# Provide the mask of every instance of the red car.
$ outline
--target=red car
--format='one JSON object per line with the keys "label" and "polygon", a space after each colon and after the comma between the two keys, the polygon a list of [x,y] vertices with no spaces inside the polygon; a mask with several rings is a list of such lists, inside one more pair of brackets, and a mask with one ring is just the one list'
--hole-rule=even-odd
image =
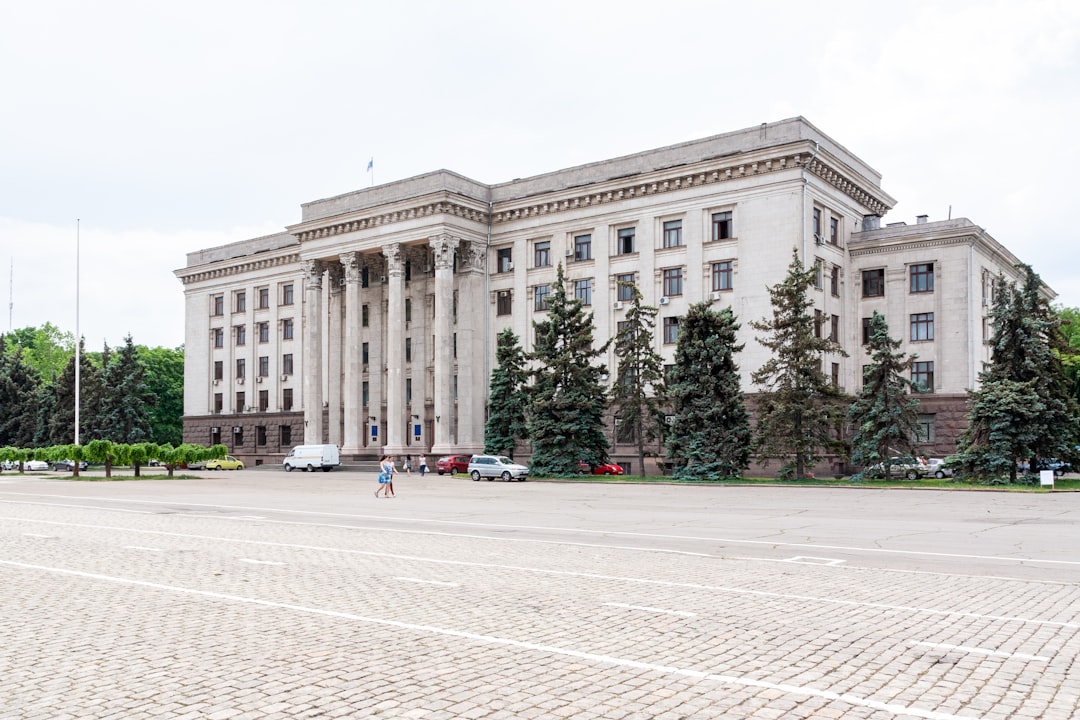
{"label": "red car", "polygon": [[437,461],[436,466],[436,470],[439,475],[458,473],[467,473],[469,464],[471,459],[471,455],[452,455],[440,457]]}
{"label": "red car", "polygon": [[601,475],[624,475],[624,470],[620,465],[612,463],[593,465],[589,464],[582,460],[579,464],[580,472],[584,474]]}

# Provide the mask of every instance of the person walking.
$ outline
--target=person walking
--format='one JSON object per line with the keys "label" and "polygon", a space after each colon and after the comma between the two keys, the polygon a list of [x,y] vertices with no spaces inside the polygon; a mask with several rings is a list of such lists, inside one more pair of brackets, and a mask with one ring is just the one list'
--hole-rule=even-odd
{"label": "person walking", "polygon": [[393,488],[392,484],[392,480],[394,469],[392,456],[388,455],[383,455],[380,459],[379,486],[375,491],[375,497],[378,498],[381,490],[384,497],[392,497]]}
{"label": "person walking", "polygon": [[420,476],[424,477],[427,471],[427,467],[426,458],[422,453],[419,457],[418,463]]}
{"label": "person walking", "polygon": [[411,475],[412,465],[411,455],[407,455],[404,462],[404,469],[406,473]]}

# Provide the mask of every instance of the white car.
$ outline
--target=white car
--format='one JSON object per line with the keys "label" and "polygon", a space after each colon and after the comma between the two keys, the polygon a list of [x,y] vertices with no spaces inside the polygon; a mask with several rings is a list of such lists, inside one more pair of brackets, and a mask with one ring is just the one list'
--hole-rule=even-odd
{"label": "white car", "polygon": [[25,471],[41,471],[50,469],[49,463],[41,460],[30,460],[25,462],[24,467]]}
{"label": "white car", "polygon": [[939,479],[953,476],[953,470],[944,466],[945,460],[940,458],[930,458],[926,461],[929,468],[930,474]]}
{"label": "white car", "polygon": [[505,481],[516,480],[523,481],[527,480],[528,468],[515,462],[506,456],[480,455],[473,455],[468,466],[468,472],[473,481],[478,481],[482,478],[490,479],[499,478]]}

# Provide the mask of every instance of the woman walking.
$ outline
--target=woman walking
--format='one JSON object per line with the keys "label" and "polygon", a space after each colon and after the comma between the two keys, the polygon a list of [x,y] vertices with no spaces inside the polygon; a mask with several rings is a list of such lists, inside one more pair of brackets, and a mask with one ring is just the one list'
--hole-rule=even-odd
{"label": "woman walking", "polygon": [[419,472],[421,477],[424,477],[427,471],[427,464],[425,455],[421,454],[419,457]]}
{"label": "woman walking", "polygon": [[394,472],[393,457],[389,455],[385,455],[380,458],[379,487],[375,491],[375,497],[378,498],[381,490],[384,497],[393,497],[393,489],[392,480]]}

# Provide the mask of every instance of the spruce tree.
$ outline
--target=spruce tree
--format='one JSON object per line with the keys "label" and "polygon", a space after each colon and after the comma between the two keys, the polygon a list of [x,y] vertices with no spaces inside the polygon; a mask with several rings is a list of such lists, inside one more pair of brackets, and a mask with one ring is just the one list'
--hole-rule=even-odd
{"label": "spruce tree", "polygon": [[642,305],[642,295],[634,283],[622,283],[631,293],[630,304],[616,334],[614,352],[618,360],[616,379],[611,392],[611,401],[617,416],[617,442],[621,438],[630,438],[636,444],[639,475],[645,476],[645,446],[647,442],[660,440],[664,421],[663,405],[666,394],[663,364],[663,359],[654,348],[657,307]]}
{"label": "spruce tree", "polygon": [[4,336],[0,334],[0,447],[5,446],[28,448],[33,446],[37,419],[36,403],[40,382],[36,372],[24,362],[21,348],[17,347],[10,353],[6,351]]}
{"label": "spruce tree", "polygon": [[560,262],[552,292],[549,297],[547,320],[533,323],[535,335],[534,351],[527,356],[533,364],[528,423],[529,438],[533,445],[530,473],[541,476],[577,475],[580,461],[597,464],[607,461],[610,444],[604,433],[606,394],[601,378],[606,368],[598,360],[606,351],[608,342],[594,348],[593,318],[579,299],[568,297],[563,269]]}
{"label": "spruce tree", "polygon": [[[46,436],[43,445],[69,445],[74,443],[75,409],[75,357],[72,355],[63,371],[51,388],[52,397],[50,410],[44,421]],[[83,429],[89,425],[93,427],[97,421],[85,413],[84,389],[100,383],[100,371],[90,360],[85,351],[82,341],[80,341],[79,363],[80,371],[79,385],[80,407],[80,444],[83,440]]]}
{"label": "spruce tree", "polygon": [[740,476],[748,468],[752,436],[749,415],[745,405],[735,355],[745,347],[735,341],[739,325],[729,307],[716,312],[706,303],[691,305],[687,315],[679,322],[679,335],[668,390],[674,413],[667,437],[667,455],[674,465],[673,476],[680,479],[701,480]]}
{"label": "spruce tree", "polygon": [[883,462],[886,480],[891,477],[891,466],[887,461],[893,454],[906,454],[912,450],[918,430],[918,400],[910,394],[921,390],[907,375],[915,358],[898,351],[902,341],[891,338],[884,316],[874,311],[869,323],[869,340],[866,351],[872,360],[864,370],[862,390],[848,410],[847,420],[854,429],[851,460],[856,465],[867,466]]}
{"label": "spruce tree", "polygon": [[156,399],[146,386],[143,367],[138,359],[138,353],[130,335],[125,338],[125,343],[111,359],[103,374],[104,395],[101,410],[100,424],[109,440],[119,443],[143,443],[150,440],[150,412]]}
{"label": "spruce tree", "polygon": [[497,336],[496,355],[497,366],[492,370],[488,403],[488,417],[485,427],[485,453],[513,456],[517,441],[527,439],[526,414],[528,403],[527,391],[528,373],[525,367],[525,357],[518,338],[511,328],[506,328]]}
{"label": "spruce tree", "polygon": [[832,433],[843,413],[840,403],[841,393],[822,372],[823,355],[827,352],[846,357],[841,345],[825,336],[812,313],[813,307],[808,292],[816,276],[815,268],[805,269],[795,250],[786,277],[782,282],[769,288],[773,311],[773,317],[752,322],[750,326],[766,334],[757,338],[758,342],[773,352],[772,357],[752,374],[752,380],[760,389],[756,434],[753,449],[766,463],[769,459],[782,459],[781,477],[804,479],[808,466],[814,463],[823,449],[832,449],[838,444]]}

